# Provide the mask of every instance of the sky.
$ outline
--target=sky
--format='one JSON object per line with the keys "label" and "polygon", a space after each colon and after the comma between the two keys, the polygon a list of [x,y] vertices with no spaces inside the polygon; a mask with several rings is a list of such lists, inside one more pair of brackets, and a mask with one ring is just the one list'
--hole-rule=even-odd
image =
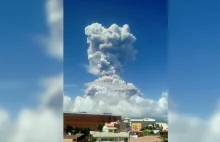
{"label": "sky", "polygon": [[1,68],[0,73],[0,105],[9,110],[15,112],[25,107],[32,107],[36,106],[36,102],[37,96],[40,90],[38,80],[46,76],[56,74],[60,70],[61,72],[62,65],[53,60],[51,57],[49,57],[45,51],[46,48],[40,40],[40,37],[44,37],[48,32],[48,28],[46,20],[45,9],[45,0],[40,0],[31,2],[27,0],[23,0],[22,2],[16,1],[12,5],[10,1],[0,1],[1,5],[5,5],[0,9],[0,16],[4,17],[1,21],[0,32],[1,30],[0,37],[1,40],[0,45],[1,49],[0,56],[1,60],[0,61]]}
{"label": "sky", "polygon": [[103,1],[87,1],[84,0],[80,1],[65,1],[64,6],[64,47],[64,83],[66,87],[64,89],[65,94],[73,97],[75,96],[84,95],[83,89],[85,89],[84,84],[92,81],[98,77],[88,73],[84,66],[88,64],[87,50],[89,46],[86,41],[85,27],[93,23],[98,22],[107,28],[115,23],[120,26],[127,24],[129,25],[131,32],[137,39],[134,44],[134,47],[138,52],[136,56],[136,60],[125,65],[124,72],[122,78],[127,82],[132,82],[148,99],[158,99],[161,95],[162,92],[167,90],[167,39],[167,22],[168,24],[166,1],[161,0],[141,2],[143,1],[111,1],[107,4]]}
{"label": "sky", "polygon": [[[218,142],[220,129],[219,125],[220,115],[220,107],[216,105],[219,99],[219,55],[219,18],[218,18],[220,2],[216,0],[200,0],[199,3],[188,1],[169,1],[168,32],[166,32],[167,24],[167,18],[164,14],[166,10],[160,7],[155,9],[156,4],[167,5],[162,1],[144,2],[148,7],[141,8],[144,4],[139,4],[140,7],[136,11],[132,6],[122,7],[118,6],[111,10],[110,3],[106,5],[100,2],[94,2],[93,9],[89,3],[86,7],[79,7],[80,2],[74,3],[76,7],[64,9],[64,17],[73,17],[64,19],[66,29],[64,34],[69,36],[64,39],[69,42],[64,42],[65,49],[64,64],[68,64],[68,69],[64,70],[64,78],[66,86],[74,86],[79,85],[78,89],[69,87],[69,92],[78,95],[83,95],[80,91],[84,83],[93,81],[96,77],[87,73],[83,66],[88,63],[86,52],[88,47],[84,33],[84,28],[88,25],[97,21],[108,27],[113,21],[121,26],[126,23],[130,25],[131,32],[136,36],[137,40],[134,46],[139,52],[135,62],[130,62],[126,67],[125,72],[122,76],[124,80],[134,83],[147,97],[158,98],[162,91],[167,88],[167,83],[169,90],[169,98],[174,103],[175,111],[169,111],[169,141]],[[58,142],[63,140],[62,126],[62,112],[56,112],[61,108],[63,81],[62,71],[63,53],[63,24],[62,0],[42,0],[32,1],[24,0],[22,1],[13,1],[13,5],[10,1],[0,1],[0,16],[4,17],[0,24],[1,47],[0,60],[1,67],[0,74],[0,141],[9,142],[51,142],[49,141]],[[121,1],[116,4],[128,5],[132,2],[126,1]],[[108,9],[108,12],[98,12],[104,9]],[[44,138],[49,137],[53,138],[52,141]],[[66,58],[71,59],[65,63]],[[132,5],[138,4],[137,0]],[[163,48],[168,44],[169,48]],[[67,31],[68,23],[70,28]],[[74,8],[78,11],[74,13]],[[66,54],[66,49],[70,51]],[[146,79],[142,77],[146,74]],[[168,67],[168,73],[165,71]]]}
{"label": "sky", "polygon": [[220,86],[219,88],[220,80],[220,68],[219,64],[220,58],[219,53],[220,55],[220,30],[219,26],[220,24],[220,20],[218,17],[220,10],[219,8],[220,2],[216,0],[207,1],[205,0],[198,1],[193,1],[191,2],[187,1],[177,2],[171,1],[169,7],[169,34],[168,38],[169,50],[169,94],[171,99],[177,104],[176,109],[180,112],[186,114],[195,115],[199,117],[206,118],[214,111],[220,98]]}
{"label": "sky", "polygon": [[[62,74],[63,36],[62,38],[63,30],[63,19],[62,0],[42,0],[32,1],[24,0],[22,1],[1,1],[0,16],[2,17],[0,29],[1,31],[0,36],[1,40],[0,44],[1,48],[0,56],[1,58],[0,63],[1,67],[0,74],[0,141],[7,142],[47,142],[51,141],[56,142],[62,141],[63,137],[62,132],[62,97],[63,79]],[[45,139],[45,137],[50,137],[50,139]]]}

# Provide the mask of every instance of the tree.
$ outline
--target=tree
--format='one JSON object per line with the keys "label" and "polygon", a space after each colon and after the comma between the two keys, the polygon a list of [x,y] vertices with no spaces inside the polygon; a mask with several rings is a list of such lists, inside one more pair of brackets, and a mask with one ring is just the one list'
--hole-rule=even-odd
{"label": "tree", "polygon": [[101,132],[102,132],[102,131],[104,124],[98,124],[97,126],[97,130]]}
{"label": "tree", "polygon": [[97,140],[98,139],[94,138],[90,133],[88,137],[90,138],[88,138],[89,142],[96,142]]}
{"label": "tree", "polygon": [[148,130],[144,130],[143,133],[144,136],[150,135],[150,132]]}
{"label": "tree", "polygon": [[141,128],[140,131],[143,131],[147,128]]}
{"label": "tree", "polygon": [[72,133],[73,129],[73,127],[71,125],[67,124],[67,125],[64,131],[66,132],[64,133],[70,133],[68,132]]}
{"label": "tree", "polygon": [[148,127],[149,130],[153,130],[153,127],[151,126]]}
{"label": "tree", "polygon": [[142,137],[143,135],[143,133],[138,133],[138,137]]}
{"label": "tree", "polygon": [[168,133],[163,133],[162,135],[161,133],[160,139],[162,139],[162,142],[168,142]]}

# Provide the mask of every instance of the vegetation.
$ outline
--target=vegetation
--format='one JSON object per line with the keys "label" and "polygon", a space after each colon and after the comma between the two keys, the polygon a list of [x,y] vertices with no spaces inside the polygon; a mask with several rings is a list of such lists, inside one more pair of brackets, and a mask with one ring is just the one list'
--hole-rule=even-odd
{"label": "vegetation", "polygon": [[140,131],[142,131],[146,130],[146,128],[141,128]]}
{"label": "vegetation", "polygon": [[150,135],[153,135],[155,133],[152,131],[150,131]]}
{"label": "vegetation", "polygon": [[150,132],[147,130],[143,130],[143,135],[146,136],[150,135]]}
{"label": "vegetation", "polygon": [[[158,127],[157,129],[154,125],[152,126],[147,126],[141,129],[141,131],[146,130],[158,130]],[[160,131],[162,129],[162,125],[159,129]]]}
{"label": "vegetation", "polygon": [[143,133],[138,133],[138,137],[143,137]]}
{"label": "vegetation", "polygon": [[97,130],[100,132],[102,132],[104,125],[105,124],[98,124],[97,126]]}
{"label": "vegetation", "polygon": [[[146,126],[146,127],[141,129],[141,131],[142,131],[144,136],[152,135],[155,133],[151,130],[159,130],[155,128],[153,124],[153,128],[152,126]],[[162,128],[162,124],[159,128],[160,132],[160,138],[162,141],[160,142],[168,142],[168,132],[162,132],[163,126]]]}
{"label": "vegetation", "polygon": [[162,141],[163,142],[168,142],[168,133],[161,133],[160,139],[161,137]]}
{"label": "vegetation", "polygon": [[64,133],[68,134],[66,133],[72,133],[73,129],[73,127],[72,126],[67,124],[66,128],[64,129]]}
{"label": "vegetation", "polygon": [[160,137],[162,140],[162,142],[168,142],[168,133],[164,133],[166,134],[162,134]]}
{"label": "vegetation", "polygon": [[98,140],[95,138],[90,134],[89,134],[88,139],[89,142],[96,142]]}
{"label": "vegetation", "polygon": [[78,141],[83,142],[88,142],[89,141],[90,142],[89,139],[91,139],[91,142],[94,142],[93,140],[95,140],[95,138],[92,138],[90,135],[90,128],[86,128],[72,127],[71,125],[67,125],[64,129],[64,133],[66,134],[71,133],[73,135],[78,134],[76,133],[81,133],[84,135],[80,137],[79,136]]}

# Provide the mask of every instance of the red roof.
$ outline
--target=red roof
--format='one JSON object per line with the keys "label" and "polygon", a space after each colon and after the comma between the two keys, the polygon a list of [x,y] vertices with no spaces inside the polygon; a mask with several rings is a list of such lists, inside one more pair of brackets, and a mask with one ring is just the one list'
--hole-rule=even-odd
{"label": "red roof", "polygon": [[163,130],[159,132],[165,132],[163,133],[169,132],[167,130]]}

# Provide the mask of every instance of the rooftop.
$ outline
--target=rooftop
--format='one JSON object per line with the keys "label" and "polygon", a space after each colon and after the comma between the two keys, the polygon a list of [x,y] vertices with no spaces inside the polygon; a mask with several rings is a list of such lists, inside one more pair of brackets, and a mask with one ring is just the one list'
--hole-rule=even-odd
{"label": "rooftop", "polygon": [[73,139],[71,140],[78,138],[82,136],[84,134],[78,134],[74,135],[64,135],[64,139]]}
{"label": "rooftop", "polygon": [[71,115],[77,114],[90,115],[103,115],[106,116],[104,115],[111,116],[120,116],[118,115],[114,115],[110,113],[95,113],[81,112],[64,112],[64,114],[71,114],[69,115],[73,114]]}
{"label": "rooftop", "polygon": [[91,134],[94,136],[92,137],[99,138],[116,138],[114,137],[121,138],[128,138],[129,137],[129,133],[125,132],[115,133],[101,132],[90,131],[90,135]]}

